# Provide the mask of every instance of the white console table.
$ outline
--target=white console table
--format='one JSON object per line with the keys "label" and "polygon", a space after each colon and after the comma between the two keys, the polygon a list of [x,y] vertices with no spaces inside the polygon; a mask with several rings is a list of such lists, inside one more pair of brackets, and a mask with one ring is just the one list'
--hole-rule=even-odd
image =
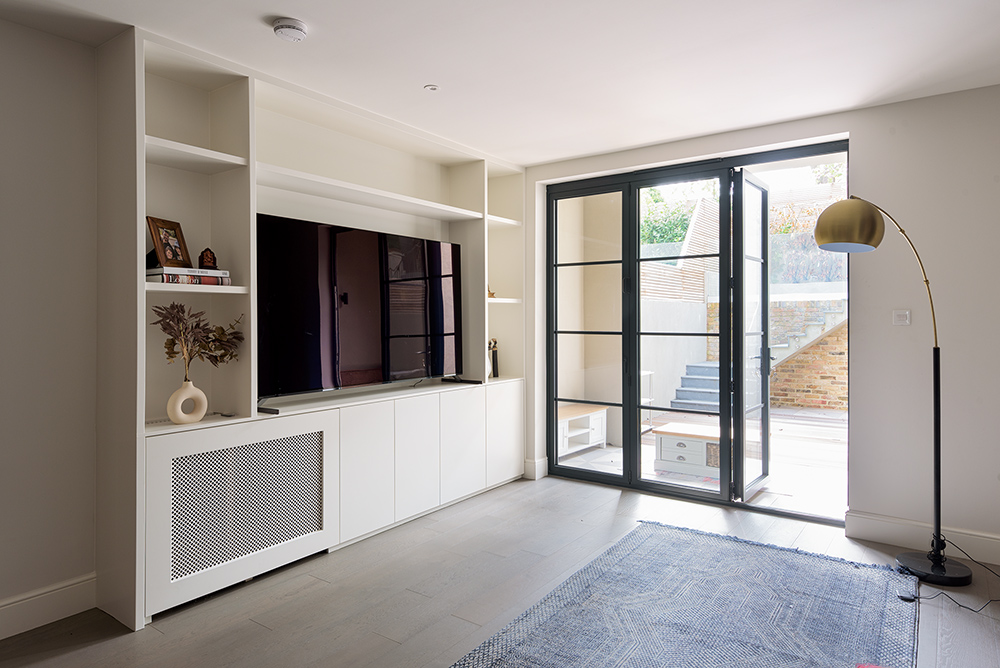
{"label": "white console table", "polygon": [[598,446],[604,448],[607,444],[607,407],[588,404],[564,403],[559,406],[557,413],[558,427],[558,455],[562,456],[588,448]]}

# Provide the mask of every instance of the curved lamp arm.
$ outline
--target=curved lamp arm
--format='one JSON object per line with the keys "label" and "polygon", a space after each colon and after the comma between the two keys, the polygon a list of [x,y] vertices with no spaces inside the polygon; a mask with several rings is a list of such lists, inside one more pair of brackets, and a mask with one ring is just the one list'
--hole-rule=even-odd
{"label": "curved lamp arm", "polygon": [[931,314],[934,339],[934,346],[938,348],[938,337],[936,323],[936,317],[930,283],[920,256],[912,241],[904,230],[894,218],[886,211],[874,203],[851,194],[850,199],[858,200],[870,205],[890,220],[906,241],[913,253],[918,263],[922,275],[930,305]]}

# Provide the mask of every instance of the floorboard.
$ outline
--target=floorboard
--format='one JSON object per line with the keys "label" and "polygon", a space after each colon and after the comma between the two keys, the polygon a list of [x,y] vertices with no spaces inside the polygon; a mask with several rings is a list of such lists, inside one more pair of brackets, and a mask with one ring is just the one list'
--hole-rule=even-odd
{"label": "floorboard", "polygon": [[[889,564],[900,549],[888,545],[847,539],[841,529],[731,508],[691,503],[598,485],[549,477],[538,481],[517,481],[333,552],[315,556],[154,617],[152,624],[134,634],[95,609],[0,642],[0,666],[199,668],[203,666],[365,668],[447,668],[633,529],[638,520],[649,520],[836,556],[854,561]],[[992,604],[979,616],[942,597],[920,602],[918,668],[1000,668],[1000,604]],[[1000,578],[975,565],[973,586],[948,592],[965,605],[978,607],[991,596],[1000,598]],[[920,586],[924,597],[942,589]]]}

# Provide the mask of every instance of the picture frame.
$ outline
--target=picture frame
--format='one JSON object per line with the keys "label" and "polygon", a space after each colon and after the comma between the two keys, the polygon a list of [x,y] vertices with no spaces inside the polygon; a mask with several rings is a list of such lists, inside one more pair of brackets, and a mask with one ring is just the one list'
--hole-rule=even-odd
{"label": "picture frame", "polygon": [[191,258],[186,246],[180,223],[151,216],[147,216],[147,221],[158,261],[161,267],[179,267],[192,268]]}

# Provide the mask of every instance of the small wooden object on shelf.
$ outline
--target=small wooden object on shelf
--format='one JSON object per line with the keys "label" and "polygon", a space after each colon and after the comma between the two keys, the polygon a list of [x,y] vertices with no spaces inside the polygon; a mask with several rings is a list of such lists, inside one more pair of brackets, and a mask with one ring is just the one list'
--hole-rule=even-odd
{"label": "small wooden object on shelf", "polygon": [[199,256],[199,269],[205,269],[216,270],[218,269],[216,256],[210,248],[205,248]]}

